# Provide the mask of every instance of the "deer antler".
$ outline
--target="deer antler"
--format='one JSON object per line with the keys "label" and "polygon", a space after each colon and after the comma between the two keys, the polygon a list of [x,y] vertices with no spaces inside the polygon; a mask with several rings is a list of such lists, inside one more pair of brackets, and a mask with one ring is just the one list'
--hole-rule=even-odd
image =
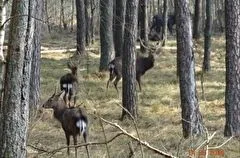
{"label": "deer antler", "polygon": [[162,46],[165,39],[166,38],[163,39],[161,43],[160,42],[160,41],[157,42],[155,46],[153,46],[150,48],[144,44],[141,38],[139,38],[140,44],[141,45],[146,49],[150,51],[151,53],[153,50],[154,53],[160,51]]}

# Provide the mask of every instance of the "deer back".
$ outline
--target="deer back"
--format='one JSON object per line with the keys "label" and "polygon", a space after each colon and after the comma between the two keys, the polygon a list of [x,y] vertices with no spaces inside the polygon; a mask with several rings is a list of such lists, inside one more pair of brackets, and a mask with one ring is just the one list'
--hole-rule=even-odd
{"label": "deer back", "polygon": [[69,108],[64,111],[62,118],[62,126],[65,132],[69,133],[70,135],[74,135],[79,132],[80,129],[76,125],[79,120],[81,120],[85,122],[85,123],[87,127],[88,121],[87,116],[85,112],[82,108],[78,108],[74,107],[75,108]]}
{"label": "deer back", "polygon": [[75,94],[77,93],[78,89],[78,84],[77,71],[77,67],[73,65],[68,64],[68,67],[71,71],[71,73],[68,73],[60,78],[60,84],[61,90],[65,90],[65,91],[70,93],[70,95]]}

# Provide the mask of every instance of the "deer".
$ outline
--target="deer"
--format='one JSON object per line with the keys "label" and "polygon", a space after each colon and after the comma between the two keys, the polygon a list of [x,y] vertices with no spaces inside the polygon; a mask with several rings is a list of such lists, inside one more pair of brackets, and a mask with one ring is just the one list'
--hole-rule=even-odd
{"label": "deer", "polygon": [[[70,136],[73,136],[74,145],[77,145],[77,137],[79,134],[79,136],[83,135],[83,136],[85,143],[87,142],[88,132],[88,120],[87,115],[84,109],[80,108],[74,107],[69,108],[64,99],[65,93],[67,92],[63,91],[59,92],[61,93],[56,94],[56,89],[54,93],[43,105],[43,108],[52,108],[54,112],[54,117],[60,122],[65,133],[66,140],[67,146],[67,151],[68,155],[70,154],[69,149],[70,140]],[[88,157],[89,157],[89,151],[87,146],[86,145],[86,149]],[[75,157],[77,157],[77,147],[75,147]]]}
{"label": "deer", "polygon": [[[141,40],[140,39],[141,44],[147,49],[149,50],[148,53],[148,57],[146,57],[138,56],[136,60],[136,79],[138,83],[139,87],[139,90],[142,91],[141,84],[141,76],[142,76],[150,69],[154,66],[155,59],[154,55],[156,54],[157,55],[160,53],[162,44],[160,44],[158,43],[155,47],[151,48],[148,47],[143,44]],[[118,94],[119,94],[118,88],[117,85],[120,80],[121,80],[122,76],[122,57],[120,56],[112,60],[108,65],[109,74],[109,78],[107,82],[107,89],[108,91],[109,83],[112,82],[113,82],[115,88]]]}
{"label": "deer", "polygon": [[60,87],[61,91],[65,91],[64,101],[67,103],[70,108],[71,106],[71,100],[73,97],[74,101],[74,106],[75,106],[77,98],[78,88],[78,83],[77,70],[77,66],[76,66],[72,64],[68,63],[67,65],[68,67],[71,71],[71,73],[68,73],[64,75],[60,78]]}

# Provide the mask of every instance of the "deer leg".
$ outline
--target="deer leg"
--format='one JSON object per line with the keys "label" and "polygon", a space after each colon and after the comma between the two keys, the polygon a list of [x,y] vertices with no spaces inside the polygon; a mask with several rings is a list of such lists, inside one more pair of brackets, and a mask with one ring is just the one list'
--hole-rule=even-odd
{"label": "deer leg", "polygon": [[66,97],[67,94],[65,90],[65,94],[63,98],[66,104],[67,104],[67,95]]}
{"label": "deer leg", "polygon": [[[75,147],[77,144],[77,135],[74,135],[73,138],[74,143]],[[75,148],[75,158],[77,158],[77,147],[76,147]]]}
{"label": "deer leg", "polygon": [[70,154],[69,149],[70,139],[70,135],[65,133],[67,144],[67,154],[69,155]]}
{"label": "deer leg", "polygon": [[112,82],[116,76],[115,74],[110,72],[110,74],[109,79],[107,83],[107,88],[106,86],[107,90],[108,92],[109,82]]}
{"label": "deer leg", "polygon": [[138,83],[140,91],[141,93],[141,76],[137,76],[136,79]]}
{"label": "deer leg", "polygon": [[76,104],[77,97],[75,94],[74,99],[74,108]]}
{"label": "deer leg", "polygon": [[[87,134],[86,130],[83,134],[83,137],[86,144],[87,142]],[[86,148],[88,158],[90,158],[88,147],[89,146],[85,146]]]}
{"label": "deer leg", "polygon": [[119,92],[117,86],[118,83],[121,78],[120,76],[119,77],[118,75],[114,81],[114,85],[117,92],[119,95]]}
{"label": "deer leg", "polygon": [[68,101],[69,109],[71,106],[71,97],[72,97],[68,92]]}

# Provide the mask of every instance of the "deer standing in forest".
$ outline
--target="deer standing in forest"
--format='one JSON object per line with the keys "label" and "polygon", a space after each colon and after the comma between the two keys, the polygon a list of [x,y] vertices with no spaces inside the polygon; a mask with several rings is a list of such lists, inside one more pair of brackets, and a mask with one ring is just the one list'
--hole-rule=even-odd
{"label": "deer standing in forest", "polygon": [[60,80],[60,88],[62,92],[64,89],[65,93],[64,100],[69,107],[71,107],[71,100],[73,97],[74,101],[74,105],[75,107],[77,97],[78,89],[78,83],[77,70],[77,66],[76,66],[72,64],[68,63],[68,67],[71,71],[71,73],[68,73],[61,77]]}
{"label": "deer standing in forest", "polygon": [[[70,140],[70,136],[73,136],[74,145],[77,145],[77,136],[82,134],[85,142],[87,142],[88,132],[88,120],[87,115],[83,109],[74,107],[69,108],[65,101],[64,102],[65,91],[60,92],[62,93],[56,94],[56,90],[55,92],[43,105],[44,108],[52,108],[54,112],[54,117],[61,123],[63,130],[64,130],[68,148],[67,149],[68,156],[70,154],[69,149]],[[75,157],[77,157],[77,147],[75,147]],[[88,157],[89,157],[89,153],[88,148],[86,145],[86,149]]]}
{"label": "deer standing in forest", "polygon": [[[142,77],[145,73],[147,71],[153,67],[154,65],[155,59],[154,55],[158,55],[160,53],[161,49],[162,43],[160,44],[158,43],[155,47],[151,48],[148,47],[143,44],[141,40],[140,39],[141,44],[148,50],[148,57],[137,57],[136,62],[136,79],[138,83],[140,91],[141,91],[141,75]],[[122,77],[122,57],[117,57],[111,61],[108,65],[109,71],[109,79],[107,83],[107,89],[108,91],[109,82],[113,82],[115,88],[118,94],[118,89],[117,85],[120,80]]]}

